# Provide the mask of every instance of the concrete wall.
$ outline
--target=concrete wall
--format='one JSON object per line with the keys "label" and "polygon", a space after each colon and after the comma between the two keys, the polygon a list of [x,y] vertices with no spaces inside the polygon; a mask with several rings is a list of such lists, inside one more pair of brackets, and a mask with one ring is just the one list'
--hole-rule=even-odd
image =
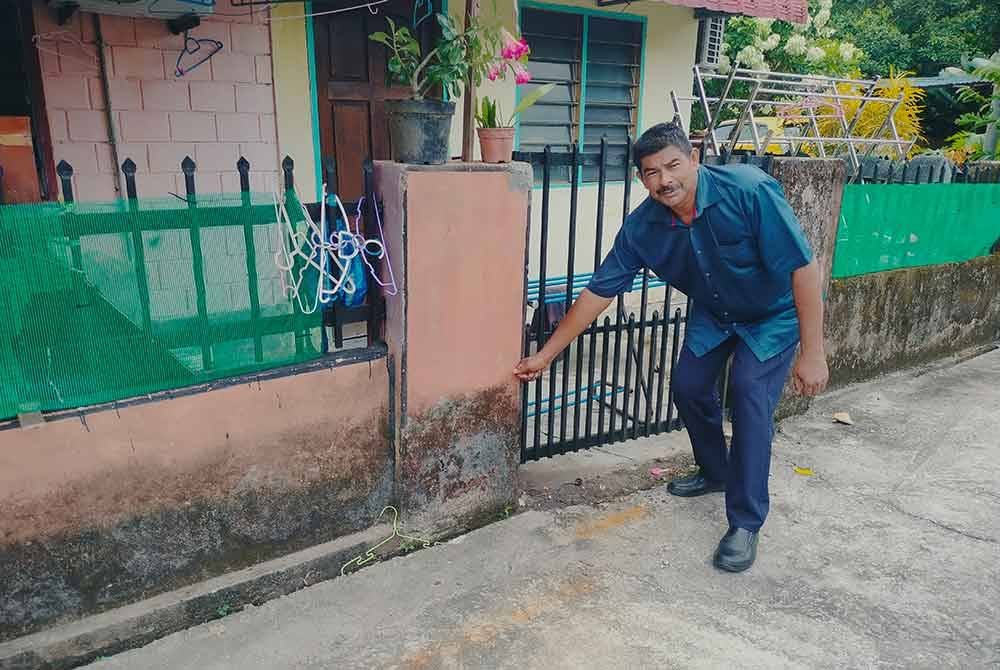
{"label": "concrete wall", "polygon": [[967,349],[997,342],[1000,337],[1000,256],[996,254],[962,263],[922,267],[859,276],[833,281],[827,303],[827,344],[831,366],[831,383],[838,385],[869,379],[883,373],[917,365]]}
{"label": "concrete wall", "polygon": [[[240,190],[235,163],[242,154],[252,163],[251,187],[270,192],[278,166],[270,36],[263,10],[250,13],[246,7],[232,7],[230,0],[216,2],[217,16],[208,16],[190,35],[195,37],[221,40],[224,48],[207,62],[181,78],[173,74],[177,56],[183,45],[183,37],[171,34],[162,20],[105,15],[99,16],[110,80],[111,110],[119,141],[119,162],[131,157],[137,164],[137,188],[140,196],[158,196],[185,191],[179,162],[189,154],[198,164],[197,188],[204,193]],[[36,28],[39,34],[65,31],[69,37],[82,39],[82,46],[65,39],[44,38],[39,40],[44,89],[56,163],[64,159],[75,168],[74,191],[80,201],[117,198],[106,106],[97,63],[93,14],[78,12],[62,27],[43,0],[34,0]]]}
{"label": "concrete wall", "polygon": [[512,502],[515,495],[517,465],[519,461],[520,387],[511,373],[522,352],[525,251],[531,171],[527,165],[490,166],[467,163],[428,168],[377,162],[376,187],[384,200],[387,243],[396,264],[400,293],[387,297],[387,340],[399,367],[397,438],[397,494],[406,524],[431,533],[447,533],[475,525]]}
{"label": "concrete wall", "polygon": [[368,526],[392,496],[394,460],[388,437],[389,375],[385,358],[333,368],[314,369],[299,374],[52,421],[36,428],[0,431],[0,575],[0,641],[61,621],[109,608],[242,567]]}

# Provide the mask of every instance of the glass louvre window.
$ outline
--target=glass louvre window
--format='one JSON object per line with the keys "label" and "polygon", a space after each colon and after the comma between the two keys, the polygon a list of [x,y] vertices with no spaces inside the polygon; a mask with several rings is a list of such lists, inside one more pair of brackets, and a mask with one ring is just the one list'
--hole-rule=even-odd
{"label": "glass louvre window", "polygon": [[[602,137],[608,140],[608,180],[623,180],[626,174],[624,163],[628,138],[636,133],[643,26],[640,22],[525,8],[522,12],[522,32],[531,46],[529,68],[533,76],[532,82],[522,88],[522,96],[541,84],[554,83],[556,88],[540,102],[523,113],[520,118],[519,147],[521,151],[541,151],[548,144],[554,152],[569,152],[574,144],[587,153],[599,153]],[[569,181],[569,170],[561,168],[552,170],[552,181]],[[583,181],[597,181],[598,167],[583,168]]]}

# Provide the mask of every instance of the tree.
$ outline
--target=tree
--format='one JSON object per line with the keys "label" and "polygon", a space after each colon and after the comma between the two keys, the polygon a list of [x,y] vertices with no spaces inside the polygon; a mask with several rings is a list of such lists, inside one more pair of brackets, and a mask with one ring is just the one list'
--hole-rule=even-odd
{"label": "tree", "polygon": [[832,22],[832,0],[814,0],[807,23],[799,25],[769,19],[735,18],[727,24],[723,58],[720,64],[720,72],[724,74],[734,65],[758,70],[845,76],[856,70],[863,53],[850,41],[835,39],[836,29]]}
{"label": "tree", "polygon": [[1000,45],[1000,3],[995,0],[838,0],[832,21],[840,36],[856,44],[863,52],[860,65],[863,74],[870,77],[884,76],[891,66],[912,71],[919,75],[936,75],[942,68],[953,65],[972,55],[993,53]]}
{"label": "tree", "polygon": [[[964,114],[957,119],[957,124],[962,130],[951,138],[951,147],[957,160],[971,159],[998,158],[998,139],[1000,139],[1000,50],[989,59],[976,57],[967,63],[966,68],[975,76],[992,84],[992,95],[985,95],[979,92],[975,86],[963,86],[958,93],[961,101],[976,105],[977,112]],[[948,72],[963,73],[959,68],[946,68]]]}

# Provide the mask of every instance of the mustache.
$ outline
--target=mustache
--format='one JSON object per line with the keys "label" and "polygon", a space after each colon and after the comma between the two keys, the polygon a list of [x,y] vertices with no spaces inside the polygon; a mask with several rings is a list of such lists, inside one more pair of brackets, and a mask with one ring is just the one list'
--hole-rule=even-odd
{"label": "mustache", "polygon": [[657,194],[662,196],[665,195],[671,195],[675,193],[680,190],[680,186],[665,186],[658,189]]}

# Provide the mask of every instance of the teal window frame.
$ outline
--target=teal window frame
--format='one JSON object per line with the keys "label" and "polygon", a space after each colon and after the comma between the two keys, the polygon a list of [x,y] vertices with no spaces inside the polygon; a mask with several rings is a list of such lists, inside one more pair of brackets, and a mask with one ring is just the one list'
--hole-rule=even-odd
{"label": "teal window frame", "polygon": [[[581,58],[580,65],[580,90],[579,99],[576,103],[579,107],[579,129],[575,143],[579,151],[583,152],[586,132],[587,81],[588,77],[590,18],[597,18],[632,22],[641,24],[639,55],[639,72],[636,99],[636,121],[630,132],[634,139],[642,125],[643,100],[645,91],[645,84],[648,17],[623,13],[526,0],[521,0],[518,4],[519,9],[529,9],[582,16]],[[521,148],[521,130],[520,117],[515,122],[515,146]],[[520,30],[524,31],[523,18],[525,13],[518,11]],[[581,166],[579,175],[581,187],[595,182],[583,182]],[[553,183],[552,188],[570,187],[565,183]],[[624,183],[623,179],[609,179],[607,183]],[[519,86],[516,91],[516,101],[520,102],[521,90]]]}

